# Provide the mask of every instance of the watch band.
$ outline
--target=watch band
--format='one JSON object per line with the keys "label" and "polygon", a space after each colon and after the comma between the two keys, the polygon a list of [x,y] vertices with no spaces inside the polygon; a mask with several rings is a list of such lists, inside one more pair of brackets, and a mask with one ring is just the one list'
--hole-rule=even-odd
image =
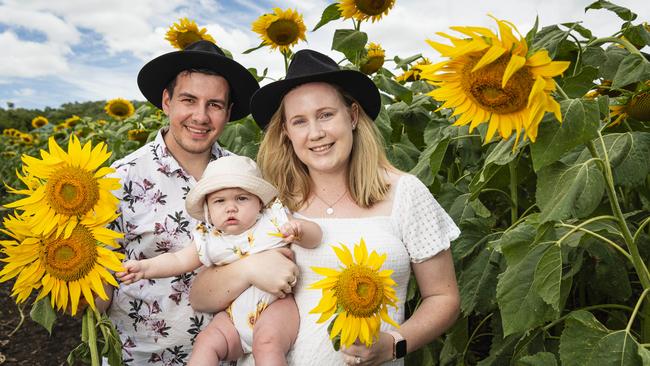
{"label": "watch band", "polygon": [[401,355],[397,355],[397,347],[398,343],[403,342],[405,345],[406,341],[405,338],[398,332],[396,331],[390,330],[385,332],[389,334],[394,338],[392,352],[393,357],[393,361],[397,360],[397,358],[405,356],[403,354]]}

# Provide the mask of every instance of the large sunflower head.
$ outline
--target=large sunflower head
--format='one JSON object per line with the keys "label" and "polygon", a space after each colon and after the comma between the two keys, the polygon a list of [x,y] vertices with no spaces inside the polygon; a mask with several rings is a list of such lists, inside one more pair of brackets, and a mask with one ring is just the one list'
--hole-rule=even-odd
{"label": "large sunflower head", "polygon": [[341,15],[346,19],[352,18],[363,21],[370,19],[374,22],[380,20],[383,15],[387,15],[390,10],[394,6],[395,0],[339,0],[339,4],[338,7],[341,12]]}
{"label": "large sunflower head", "polygon": [[384,63],[385,53],[384,49],[378,44],[370,42],[366,47],[367,55],[362,61],[360,67],[360,71],[368,75],[372,74],[376,72],[382,67]]}
{"label": "large sunflower head", "polygon": [[146,142],[149,135],[148,131],[144,129],[132,129],[127,132],[127,139],[131,141],[137,141],[141,143],[142,143]]}
{"label": "large sunflower head", "polygon": [[425,67],[432,64],[428,58],[424,57],[414,65],[408,70],[403,73],[402,75],[395,77],[395,80],[401,82],[410,82],[420,80],[423,67]]}
{"label": "large sunflower head", "polygon": [[104,108],[107,114],[112,117],[119,120],[127,118],[134,114],[135,110],[133,104],[129,101],[125,99],[121,98],[116,98],[108,101]]}
{"label": "large sunflower head", "polygon": [[33,118],[31,122],[32,127],[37,128],[43,127],[44,126],[48,124],[49,122],[47,118],[43,116],[38,116],[34,118]]}
{"label": "large sunflower head", "polygon": [[306,40],[305,36],[306,28],[304,24],[302,15],[296,11],[291,9],[283,10],[279,8],[275,8],[273,13],[264,14],[252,23],[252,30],[259,34],[264,43],[274,49],[278,49],[284,53],[286,52],[300,40]]}
{"label": "large sunflower head", "polygon": [[[459,126],[470,124],[470,131],[480,124],[488,123],[486,141],[490,141],[496,132],[504,139],[509,138],[514,130],[518,141],[522,129],[525,137],[534,142],[537,136],[538,126],[546,112],[552,112],[560,122],[562,118],[559,105],[550,94],[557,88],[553,77],[560,75],[569,66],[569,62],[551,60],[546,50],[542,49],[530,53],[525,39],[512,24],[506,21],[495,19],[498,25],[500,37],[487,28],[477,27],[451,27],[451,29],[463,34],[465,38],[458,38],[442,33],[438,34],[451,40],[452,46],[428,40],[429,44],[448,60],[422,68],[422,79],[427,80],[437,88],[429,93],[434,99],[444,102],[441,108],[450,108],[454,110],[452,115],[458,117],[454,124]],[[517,33],[518,37],[513,34],[513,30]]]}
{"label": "large sunflower head", "polygon": [[333,248],[342,265],[342,270],[328,268],[312,267],[313,271],[326,277],[312,284],[310,289],[322,289],[322,297],[319,303],[310,313],[322,313],[317,323],[322,323],[336,313],[336,317],[331,328],[330,337],[333,339],[340,334],[342,345],[349,346],[358,339],[369,347],[375,340],[379,332],[380,324],[382,319],[396,327],[400,327],[388,315],[387,305],[395,307],[397,299],[394,288],[396,284],[391,278],[392,270],[380,270],[386,258],[386,254],[380,255],[373,251],[369,254],[363,239],[354,246],[354,254],[344,245]]}
{"label": "large sunflower head", "polygon": [[16,277],[12,293],[18,303],[24,302],[34,289],[42,289],[35,301],[49,295],[53,307],[65,311],[70,305],[71,313],[75,314],[82,294],[91,307],[95,307],[94,300],[95,294],[103,299],[109,299],[102,286],[105,282],[117,287],[117,283],[109,271],[122,271],[121,261],[125,256],[104,246],[118,247],[114,240],[122,235],[102,227],[78,225],[73,229],[70,236],[65,238],[54,235],[44,236],[34,236],[30,229],[30,224],[21,216],[10,216],[3,221],[3,232],[13,239],[1,241],[5,257],[0,260],[6,263],[0,272],[0,283]]}
{"label": "large sunflower head", "polygon": [[110,222],[114,216],[119,201],[111,192],[120,187],[119,178],[106,178],[108,174],[115,171],[110,167],[100,167],[111,155],[104,143],[99,143],[93,148],[89,142],[82,146],[77,137],[73,135],[69,140],[67,153],[62,149],[51,136],[49,140],[49,151],[41,150],[41,159],[23,155],[24,170],[41,184],[23,199],[4,205],[10,208],[22,209],[35,234],[46,235],[55,232],[57,236],[63,233],[65,238],[69,237],[78,222],[86,220],[91,224]]}
{"label": "large sunflower head", "polygon": [[199,29],[197,24],[194,21],[187,18],[181,18],[178,23],[173,23],[167,31],[165,39],[169,41],[173,47],[181,50],[191,44],[201,40],[206,40],[216,44],[216,42],[213,37],[207,33],[207,29],[203,28]]}

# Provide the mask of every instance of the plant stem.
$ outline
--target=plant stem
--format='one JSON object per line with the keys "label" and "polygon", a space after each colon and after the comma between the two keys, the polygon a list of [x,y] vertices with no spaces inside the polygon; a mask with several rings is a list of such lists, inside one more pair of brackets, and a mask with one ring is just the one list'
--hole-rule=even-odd
{"label": "plant stem", "polygon": [[461,360],[465,361],[466,354],[472,341],[475,337],[477,332],[479,331],[483,324],[493,316],[493,313],[491,313],[484,318],[483,318],[475,328],[474,330],[470,336],[465,346],[465,348],[462,355]]}
{"label": "plant stem", "polygon": [[510,179],[510,185],[511,211],[511,224],[513,224],[517,221],[518,217],[518,205],[517,182],[517,170],[516,172],[517,164],[517,160],[513,160],[508,163]]}
{"label": "plant stem", "polygon": [[289,63],[288,61],[287,52],[281,52],[283,56],[284,60],[285,70],[285,75],[286,75],[288,71],[288,67]]}
{"label": "plant stem", "polygon": [[[601,304],[599,305],[595,305],[581,308],[573,311],[581,310],[586,311],[601,309],[612,308],[630,311],[633,311],[633,309],[627,306],[618,304]],[[572,312],[570,312],[548,324],[541,329],[545,330],[545,331],[551,328],[557,324],[563,322],[567,317],[571,315]]]}
{"label": "plant stem", "polygon": [[88,344],[90,352],[91,358],[91,366],[97,366],[101,365],[99,354],[97,346],[97,337],[95,312],[92,308],[88,307],[85,313],[87,330],[88,338]]}
{"label": "plant stem", "polygon": [[17,307],[19,312],[20,318],[19,322],[15,328],[9,333],[7,337],[9,338],[13,336],[13,334],[19,330],[24,322],[25,318],[24,311],[24,305],[18,305],[17,303]]}
{"label": "plant stem", "polygon": [[631,327],[635,317],[637,314],[640,307],[643,302],[644,299],[650,290],[649,288],[646,288],[642,293],[638,300],[632,313],[629,320],[625,330],[628,333],[630,333]]}
{"label": "plant stem", "polygon": [[[584,232],[594,237],[599,239],[608,244],[618,251],[628,259],[634,266],[634,263],[631,255],[628,253],[621,247],[612,241],[603,236],[584,228],[572,225],[566,224],[560,224],[559,226],[570,228],[572,228],[572,230],[576,230]],[[559,245],[559,240],[558,243]]]}
{"label": "plant stem", "polygon": [[[574,228],[568,232],[564,235],[558,240],[558,246],[570,235],[584,226],[588,225],[590,223],[601,220],[607,219],[611,220],[616,221],[616,218],[610,215],[600,215],[602,216],[593,217],[583,222],[576,226],[570,225]],[[564,224],[567,225],[569,224]]]}
{"label": "plant stem", "polygon": [[592,41],[587,44],[587,47],[592,46],[597,46],[606,43],[616,43],[620,44],[626,48],[630,53],[639,55],[643,57],[640,51],[632,44],[628,41],[624,39],[615,37],[602,37],[604,38],[599,38]]}

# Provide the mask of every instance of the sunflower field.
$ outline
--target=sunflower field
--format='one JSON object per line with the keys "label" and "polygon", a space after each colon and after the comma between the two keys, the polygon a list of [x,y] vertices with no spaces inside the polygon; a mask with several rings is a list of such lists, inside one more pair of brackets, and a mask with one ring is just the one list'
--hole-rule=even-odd
{"label": "sunflower field", "polygon": [[[276,8],[252,23],[252,30],[260,35],[261,44],[247,53],[270,47],[289,63],[293,47],[326,23],[337,22],[341,26],[333,33],[331,54],[342,66],[369,74],[382,93],[383,109],[376,120],[392,164],[422,180],[461,229],[461,236],[451,244],[461,296],[461,316],[443,337],[407,356],[406,365],[650,365],[650,116],[650,54],[650,26],[629,9],[601,0],[586,6],[586,12],[607,11],[617,14],[621,29],[613,35],[600,35],[578,23],[543,25],[536,22],[531,30],[520,30],[511,20],[494,18],[494,27],[486,28],[466,24],[432,34],[418,55],[391,55],[363,31],[363,24],[389,15],[395,0],[371,1],[342,0],[325,8],[319,24],[305,25],[298,10]],[[73,134],[82,142],[104,143],[112,153],[110,163],[148,142],[167,121],[163,113],[149,104],[135,109],[130,101],[118,98],[107,103],[105,119],[77,116],[55,125],[42,116],[33,119],[31,130],[5,129],[0,137],[0,169],[4,182],[2,204],[20,199],[16,192],[31,189],[20,168],[22,155],[39,156],[50,138],[65,147]],[[255,158],[263,133],[251,117],[229,123],[218,141],[231,152]],[[171,26],[166,38],[179,49],[197,39],[215,40],[193,22],[185,18]],[[419,297],[414,280],[409,285],[407,314],[417,308]],[[254,65],[247,65],[262,84],[266,75],[258,75]],[[5,207],[5,218],[14,212]]]}

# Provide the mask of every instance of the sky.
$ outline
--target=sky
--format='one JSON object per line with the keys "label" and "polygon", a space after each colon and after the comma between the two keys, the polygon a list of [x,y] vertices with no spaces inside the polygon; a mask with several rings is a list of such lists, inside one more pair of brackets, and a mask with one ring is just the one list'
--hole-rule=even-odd
{"label": "sky", "polygon": [[[106,100],[120,97],[132,100],[145,100],[136,84],[137,73],[146,62],[157,56],[175,50],[164,38],[169,25],[186,16],[206,28],[220,46],[229,50],[237,61],[248,67],[254,67],[260,70],[267,68],[269,76],[276,78],[284,76],[284,60],[279,52],[264,48],[242,55],[244,50],[258,46],[261,40],[251,29],[252,22],[275,7],[295,9],[303,15],[307,30],[307,42],[300,42],[293,49],[311,48],[330,55],[338,62],[343,55],[330,49],[335,29],[352,28],[351,21],[337,20],[311,33],[320,19],[322,11],[335,0],[227,0],[164,0],[0,0],[0,63],[0,109],[11,103],[17,108],[55,108],[66,102]],[[445,41],[435,32],[449,32],[449,26],[482,26],[496,30],[496,24],[487,15],[512,21],[523,35],[532,27],[538,15],[540,26],[569,22],[581,22],[598,37],[609,36],[618,30],[622,22],[614,13],[604,10],[583,10],[592,0],[397,0],[389,14],[376,23],[363,22],[361,29],[369,35],[369,41],[381,43],[389,59],[420,54],[433,60],[440,60],[436,52],[425,43],[426,39]],[[618,5],[627,7],[639,15],[636,21],[650,21],[650,6],[646,0],[612,0]],[[387,61],[383,67],[394,69],[394,63]]]}

